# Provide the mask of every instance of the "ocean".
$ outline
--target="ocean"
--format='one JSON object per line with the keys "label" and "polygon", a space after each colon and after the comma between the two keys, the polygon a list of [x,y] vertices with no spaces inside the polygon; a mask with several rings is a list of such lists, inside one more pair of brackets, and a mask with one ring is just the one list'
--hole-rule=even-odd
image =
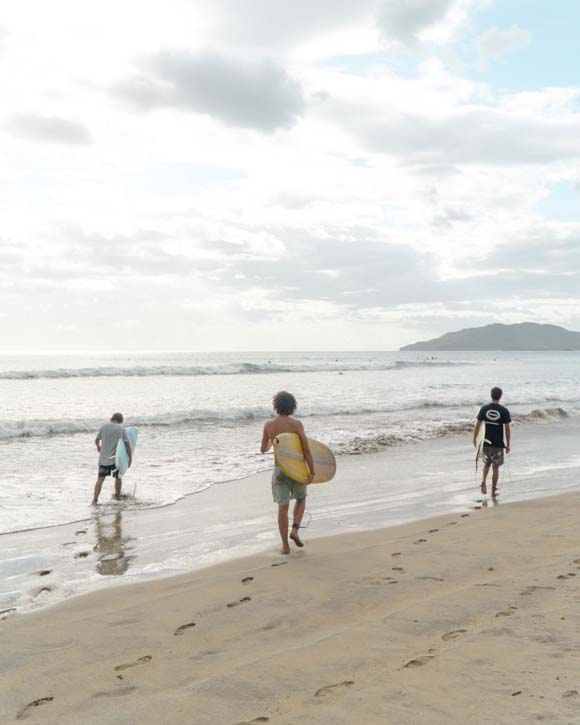
{"label": "ocean", "polygon": [[[511,409],[515,426],[570,419],[580,415],[580,352],[535,353],[424,353],[381,352],[263,353],[157,353],[38,355],[0,355],[0,446],[3,468],[0,502],[0,534],[87,520],[96,471],[95,432],[116,410],[124,414],[126,424],[140,427],[134,466],[125,480],[124,492],[130,495],[123,505],[128,510],[170,506],[186,496],[198,496],[201,507],[205,490],[271,467],[272,457],[259,452],[263,422],[271,415],[271,398],[278,390],[289,390],[298,398],[298,413],[309,435],[327,443],[340,458],[403,448],[419,441],[467,434],[473,424],[473,406],[486,403],[493,384],[504,388],[504,403]],[[117,505],[110,501],[111,483],[106,481],[101,498],[101,511]]]}

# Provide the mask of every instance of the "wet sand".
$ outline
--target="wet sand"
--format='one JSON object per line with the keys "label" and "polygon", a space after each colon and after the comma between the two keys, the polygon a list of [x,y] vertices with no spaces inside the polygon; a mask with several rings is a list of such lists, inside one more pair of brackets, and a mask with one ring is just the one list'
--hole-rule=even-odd
{"label": "wet sand", "polygon": [[[46,607],[81,593],[192,571],[236,558],[275,549],[278,540],[275,521],[276,509],[271,500],[269,471],[248,478],[217,485],[198,495],[190,496],[172,506],[137,511],[120,504],[106,502],[112,486],[103,492],[103,505],[96,511],[89,506],[92,481],[78,494],[87,498],[88,521],[0,536],[0,610],[15,608],[18,613]],[[476,482],[470,435],[389,448],[384,453],[340,458],[337,476],[332,484],[311,487],[305,524],[313,517],[303,536],[308,540],[332,535],[381,528],[440,515],[471,512],[483,505]],[[573,420],[555,424],[519,426],[514,432],[515,447],[502,473],[499,504],[576,490],[580,474],[580,460],[576,453],[580,426]]]}
{"label": "wet sand", "polygon": [[237,725],[244,723],[362,723],[366,724],[580,722],[580,679],[577,653],[580,646],[580,544],[577,511],[580,495],[576,493],[444,516],[380,530],[307,541],[306,548],[283,558],[273,550],[185,575],[109,589],[73,599],[41,612],[7,617],[0,625],[2,676],[0,722],[79,724],[183,723]]}

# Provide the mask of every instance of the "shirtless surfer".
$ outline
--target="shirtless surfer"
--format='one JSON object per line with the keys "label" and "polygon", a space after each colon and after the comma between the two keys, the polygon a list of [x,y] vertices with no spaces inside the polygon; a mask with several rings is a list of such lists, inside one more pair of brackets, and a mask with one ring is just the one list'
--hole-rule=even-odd
{"label": "shirtless surfer", "polygon": [[[290,554],[289,537],[299,547],[303,547],[303,543],[300,538],[298,533],[304,513],[307,493],[305,484],[292,479],[283,472],[276,462],[272,478],[272,492],[274,502],[278,504],[278,525],[282,543],[282,554]],[[306,483],[312,482],[314,474],[314,464],[302,423],[291,416],[295,412],[297,405],[294,396],[282,390],[273,397],[273,407],[278,416],[267,422],[264,426],[261,448],[261,453],[266,453],[271,447],[276,436],[283,433],[296,433],[300,439],[305,459],[310,471],[310,476]],[[291,497],[295,499],[293,514],[292,531],[288,538],[288,512]]]}

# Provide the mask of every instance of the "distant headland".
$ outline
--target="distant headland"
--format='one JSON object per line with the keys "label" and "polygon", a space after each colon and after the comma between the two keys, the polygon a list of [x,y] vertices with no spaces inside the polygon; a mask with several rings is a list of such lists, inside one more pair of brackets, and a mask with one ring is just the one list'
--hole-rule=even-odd
{"label": "distant headland", "polygon": [[475,328],[470,328],[445,334],[437,338],[419,342],[401,347],[401,351],[545,351],[580,350],[580,332],[573,332],[556,325],[531,323],[508,324],[492,324]]}

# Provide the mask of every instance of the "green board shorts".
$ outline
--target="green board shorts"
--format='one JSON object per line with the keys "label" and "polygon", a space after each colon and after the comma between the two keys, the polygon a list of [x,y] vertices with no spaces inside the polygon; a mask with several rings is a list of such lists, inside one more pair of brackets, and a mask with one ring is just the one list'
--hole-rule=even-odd
{"label": "green board shorts", "polygon": [[272,477],[272,493],[274,503],[281,505],[289,505],[291,498],[298,500],[305,499],[307,495],[307,485],[290,478],[279,466],[275,466]]}

